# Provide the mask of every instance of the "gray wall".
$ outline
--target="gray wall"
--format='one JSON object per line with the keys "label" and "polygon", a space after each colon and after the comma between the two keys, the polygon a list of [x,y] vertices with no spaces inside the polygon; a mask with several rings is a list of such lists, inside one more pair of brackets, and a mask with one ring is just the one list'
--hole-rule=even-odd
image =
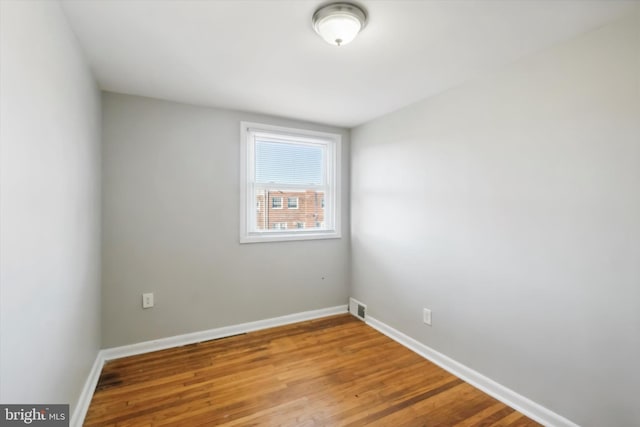
{"label": "gray wall", "polygon": [[[337,305],[347,303],[349,274],[348,169],[349,131],[240,112],[199,107],[127,95],[103,92],[103,347],[110,347]],[[240,124],[242,120],[341,133],[343,137],[343,229],[346,236],[341,239],[295,242],[239,244],[239,198]],[[141,309],[142,292],[155,292],[155,308]]]}
{"label": "gray wall", "polygon": [[1,1],[0,88],[1,95],[0,118],[1,163],[0,186],[0,402],[7,403],[75,403],[97,354],[100,344],[100,146],[100,94],[57,2],[43,1],[18,2]]}
{"label": "gray wall", "polygon": [[[640,426],[639,377],[640,329],[640,18],[636,15],[525,59],[498,73],[477,80],[352,130],[352,253],[353,295],[368,305],[370,315],[537,402],[584,426]],[[433,309],[433,327],[421,323],[422,307]]]}

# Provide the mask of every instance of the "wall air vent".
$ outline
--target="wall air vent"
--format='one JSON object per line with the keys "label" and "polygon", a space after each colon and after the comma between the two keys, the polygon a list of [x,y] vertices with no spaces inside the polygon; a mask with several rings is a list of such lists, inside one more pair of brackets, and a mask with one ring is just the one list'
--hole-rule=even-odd
{"label": "wall air vent", "polygon": [[356,317],[364,321],[366,317],[366,305],[358,301],[353,298],[349,298],[349,312]]}

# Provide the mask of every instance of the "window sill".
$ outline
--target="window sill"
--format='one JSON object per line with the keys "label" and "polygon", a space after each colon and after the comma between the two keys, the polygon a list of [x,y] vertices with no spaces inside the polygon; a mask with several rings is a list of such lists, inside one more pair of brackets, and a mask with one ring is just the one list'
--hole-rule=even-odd
{"label": "window sill", "polygon": [[289,241],[302,241],[309,240],[332,239],[337,239],[341,238],[341,234],[336,231],[323,231],[319,232],[273,232],[253,233],[246,235],[240,237],[240,244],[251,243],[274,242]]}

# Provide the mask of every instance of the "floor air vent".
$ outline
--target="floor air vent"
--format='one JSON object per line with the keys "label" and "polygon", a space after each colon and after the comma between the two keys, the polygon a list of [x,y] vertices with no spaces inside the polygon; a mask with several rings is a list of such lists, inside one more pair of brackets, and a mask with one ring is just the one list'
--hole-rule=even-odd
{"label": "floor air vent", "polygon": [[352,298],[350,298],[349,303],[349,312],[353,315],[361,319],[361,320],[365,320],[366,316],[366,305]]}

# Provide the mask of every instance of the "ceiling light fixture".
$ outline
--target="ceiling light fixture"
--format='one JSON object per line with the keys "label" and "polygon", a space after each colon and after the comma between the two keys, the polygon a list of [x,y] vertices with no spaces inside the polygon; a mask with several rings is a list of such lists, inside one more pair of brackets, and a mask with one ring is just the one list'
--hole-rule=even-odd
{"label": "ceiling light fixture", "polygon": [[354,4],[345,2],[339,2],[326,5],[317,9],[312,18],[313,28],[324,40],[333,45],[341,46],[347,44],[352,41],[361,30],[365,27],[367,20],[367,15],[364,9]]}

